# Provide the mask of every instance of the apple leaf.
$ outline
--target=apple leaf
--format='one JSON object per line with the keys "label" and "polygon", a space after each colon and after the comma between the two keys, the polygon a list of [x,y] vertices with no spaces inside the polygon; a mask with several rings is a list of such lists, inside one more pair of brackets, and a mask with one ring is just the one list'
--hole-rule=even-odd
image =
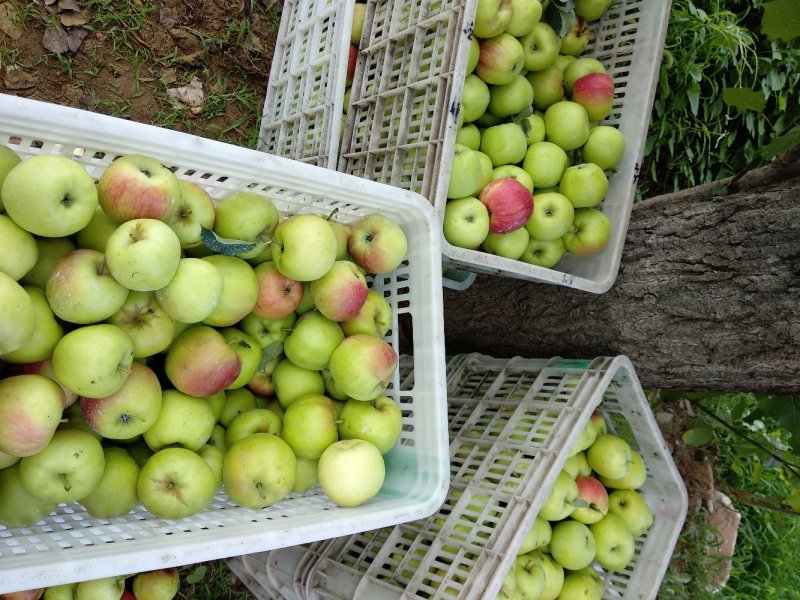
{"label": "apple leaf", "polygon": [[713,439],[713,430],[708,427],[695,427],[697,428],[690,429],[684,432],[682,436],[683,441],[688,445],[693,446],[701,446],[706,444]]}
{"label": "apple leaf", "polygon": [[267,363],[272,360],[279,357],[283,351],[283,342],[272,342],[263,348],[258,368],[258,372],[264,373]]}
{"label": "apple leaf", "polygon": [[567,34],[574,26],[576,22],[576,16],[574,10],[574,2],[571,0],[553,0],[547,7],[544,21],[549,24],[560,38]]}
{"label": "apple leaf", "polygon": [[254,249],[258,245],[254,242],[249,242],[242,240],[237,240],[221,237],[211,230],[201,226],[201,240],[204,245],[215,253],[231,256],[248,252]]}
{"label": "apple leaf", "polygon": [[778,40],[789,41],[800,36],[800,0],[773,0],[763,4],[764,11],[761,24],[761,32],[766,35],[769,40]]}
{"label": "apple leaf", "polygon": [[723,88],[723,100],[727,105],[735,108],[740,112],[745,112],[749,110],[753,110],[757,112],[762,112],[766,104],[766,98],[763,93],[747,88],[740,88]]}
{"label": "apple leaf", "polygon": [[585,508],[590,507],[590,505],[587,501],[582,499],[583,498],[576,498],[571,504],[573,507],[578,508]]}
{"label": "apple leaf", "polygon": [[200,565],[189,574],[186,578],[186,582],[192,585],[198,583],[203,580],[206,574],[207,568],[205,565]]}

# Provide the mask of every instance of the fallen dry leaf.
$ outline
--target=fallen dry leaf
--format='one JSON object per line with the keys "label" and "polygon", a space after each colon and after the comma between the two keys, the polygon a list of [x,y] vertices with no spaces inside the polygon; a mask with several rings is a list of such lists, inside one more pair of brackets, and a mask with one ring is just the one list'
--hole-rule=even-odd
{"label": "fallen dry leaf", "polygon": [[[183,106],[187,106],[195,108],[201,108],[204,101],[204,95],[202,87],[202,81],[195,76],[188,85],[168,89],[168,94],[171,98],[175,106],[179,108]],[[198,114],[198,111],[191,111],[195,114]]]}
{"label": "fallen dry leaf", "polygon": [[160,81],[166,85],[174,83],[177,79],[177,74],[176,69],[172,68],[166,68],[161,71],[159,77]]}
{"label": "fallen dry leaf", "polygon": [[8,90],[26,90],[37,86],[37,80],[35,76],[21,69],[17,68],[7,70],[5,77],[5,85]]}
{"label": "fallen dry leaf", "polygon": [[66,11],[73,11],[80,12],[81,10],[76,0],[58,0],[58,6],[59,10]]}
{"label": "fallen dry leaf", "polygon": [[68,37],[64,29],[59,25],[49,26],[45,31],[42,42],[44,48],[51,52],[62,54],[68,52],[69,48]]}
{"label": "fallen dry leaf", "polygon": [[2,3],[0,6],[0,30],[14,40],[18,40],[22,35],[23,31],[13,22],[14,8],[10,3]]}
{"label": "fallen dry leaf", "polygon": [[77,52],[84,40],[87,36],[89,32],[85,28],[77,27],[70,30],[68,36],[68,44],[69,50],[73,53]]}
{"label": "fallen dry leaf", "polygon": [[171,8],[162,8],[159,12],[159,21],[165,28],[170,29],[174,28],[177,23],[177,21]]}
{"label": "fallen dry leaf", "polygon": [[88,19],[82,15],[79,11],[68,10],[60,13],[59,16],[59,22],[66,27],[80,26],[88,23]]}

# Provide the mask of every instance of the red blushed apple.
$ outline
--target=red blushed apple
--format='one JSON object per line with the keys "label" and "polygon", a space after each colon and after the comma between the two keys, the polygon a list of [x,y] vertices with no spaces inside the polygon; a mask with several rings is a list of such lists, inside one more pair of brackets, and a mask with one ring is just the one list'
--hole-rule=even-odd
{"label": "red blushed apple", "polygon": [[127,590],[126,589],[120,599],[121,600],[137,600],[135,596],[129,591]]}
{"label": "red blushed apple", "polygon": [[346,84],[349,85],[351,84],[354,76],[358,55],[358,46],[351,43],[349,47],[348,62],[347,66],[346,79]]}
{"label": "red blushed apple", "polygon": [[607,118],[611,112],[614,95],[614,85],[613,80],[607,73],[590,73],[577,79],[573,85],[572,100],[584,107],[590,120],[598,121]]}
{"label": "red blushed apple", "polygon": [[491,182],[484,187],[479,196],[480,201],[487,207],[490,217],[490,232],[497,233],[507,233],[523,227],[530,217],[533,210],[533,197],[531,193],[522,183],[512,178],[501,178]]}
{"label": "red blushed apple", "polygon": [[271,260],[259,265],[254,269],[258,284],[258,298],[252,312],[259,318],[273,320],[282,319],[287,317],[294,312],[302,299],[304,291],[303,284],[281,274]]}
{"label": "red blushed apple", "polygon": [[167,350],[164,366],[169,381],[180,391],[191,396],[204,397],[211,396],[225,389],[237,379],[242,367],[240,358],[221,333],[212,327],[204,325],[197,325],[186,330],[175,339]]}
{"label": "red blushed apple", "polygon": [[64,392],[64,397],[65,401],[64,408],[69,407],[77,401],[79,396],[75,393],[65,387],[58,382],[53,373],[51,359],[48,358],[41,361],[31,363],[17,364],[10,367],[10,374],[40,374],[46,376],[55,381],[61,386]]}
{"label": "red blushed apple", "polygon": [[604,485],[597,478],[590,476],[580,476],[575,479],[578,489],[579,499],[583,500],[587,505],[576,508],[571,514],[571,518],[586,524],[590,524],[598,522],[608,513],[609,507],[609,500],[608,493]]}
{"label": "red blushed apple", "polygon": [[174,221],[178,213],[181,194],[179,182],[173,172],[159,161],[149,156],[131,154],[116,159],[105,169],[98,182],[98,196],[101,207],[110,216],[120,222],[140,218],[150,218],[168,222]]}

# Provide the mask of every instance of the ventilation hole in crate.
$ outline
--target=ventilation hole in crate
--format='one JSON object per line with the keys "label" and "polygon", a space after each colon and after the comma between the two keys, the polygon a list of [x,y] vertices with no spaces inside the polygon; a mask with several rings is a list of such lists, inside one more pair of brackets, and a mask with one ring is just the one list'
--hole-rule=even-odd
{"label": "ventilation hole in crate", "polygon": [[43,141],[37,140],[31,140],[30,144],[29,142],[29,147],[35,149],[39,149],[43,148],[44,144]]}

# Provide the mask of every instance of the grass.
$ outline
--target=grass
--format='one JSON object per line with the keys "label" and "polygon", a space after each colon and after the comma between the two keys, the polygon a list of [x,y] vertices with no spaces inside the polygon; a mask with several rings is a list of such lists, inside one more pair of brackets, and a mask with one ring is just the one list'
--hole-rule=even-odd
{"label": "grass", "polygon": [[180,568],[181,588],[177,596],[178,600],[252,600],[253,596],[233,575],[223,560],[217,560],[197,565],[193,565]]}

